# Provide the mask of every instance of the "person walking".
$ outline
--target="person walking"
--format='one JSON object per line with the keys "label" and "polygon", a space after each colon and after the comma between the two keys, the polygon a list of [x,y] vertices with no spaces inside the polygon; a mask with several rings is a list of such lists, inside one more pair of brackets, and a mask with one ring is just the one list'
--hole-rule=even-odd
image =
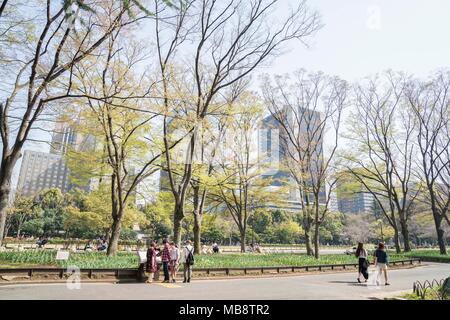
{"label": "person walking", "polygon": [[178,270],[178,269],[180,254],[179,248],[177,246],[174,242],[171,242],[170,245],[170,262],[169,267],[170,265],[171,280],[174,284],[176,281],[176,274]]}
{"label": "person walking", "polygon": [[184,278],[183,283],[189,283],[191,279],[192,273],[192,266],[194,263],[194,249],[192,245],[190,240],[187,240],[184,247],[183,248],[180,261],[183,265],[184,270],[183,271]]}
{"label": "person walking", "polygon": [[378,286],[380,282],[379,280],[382,272],[384,273],[385,283],[385,285],[391,285],[388,281],[387,267],[389,258],[387,252],[385,251],[385,247],[384,243],[379,243],[378,247],[375,252],[374,255],[374,265],[376,266],[377,270],[377,275],[376,282]]}
{"label": "person walking", "polygon": [[164,281],[162,282],[166,283],[170,282],[169,268],[170,258],[170,247],[168,242],[167,239],[164,239],[163,242],[163,247],[161,257],[162,265],[163,263]]}
{"label": "person walking", "polygon": [[367,250],[363,248],[363,243],[358,243],[358,245],[357,249],[355,253],[356,257],[358,257],[358,276],[357,280],[360,284],[361,282],[360,278],[361,274],[365,279],[366,283],[368,279],[368,269],[369,265],[368,258]]}
{"label": "person walking", "polygon": [[152,283],[154,278],[154,274],[156,273],[158,267],[156,258],[158,253],[156,249],[156,242],[152,241],[150,244],[149,248],[147,250],[147,255],[146,253],[147,258],[146,267],[146,274],[148,278],[146,282],[148,283]]}

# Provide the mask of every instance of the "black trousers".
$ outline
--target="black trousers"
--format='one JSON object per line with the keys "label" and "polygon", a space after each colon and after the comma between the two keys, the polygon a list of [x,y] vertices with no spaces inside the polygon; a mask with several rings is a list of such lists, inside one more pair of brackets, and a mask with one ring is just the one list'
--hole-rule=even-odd
{"label": "black trousers", "polygon": [[368,271],[367,266],[366,268],[364,264],[366,260],[365,258],[359,258],[358,262],[359,268],[359,273],[361,273],[367,281],[368,277]]}
{"label": "black trousers", "polygon": [[169,281],[170,279],[169,273],[169,269],[168,266],[169,262],[163,262],[163,267],[164,277],[164,281]]}

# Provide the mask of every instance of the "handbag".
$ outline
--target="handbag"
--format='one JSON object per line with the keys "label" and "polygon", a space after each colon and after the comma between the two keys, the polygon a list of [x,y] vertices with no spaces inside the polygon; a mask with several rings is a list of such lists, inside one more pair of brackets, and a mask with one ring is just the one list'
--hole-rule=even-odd
{"label": "handbag", "polygon": [[364,269],[368,269],[369,268],[369,264],[368,259],[365,259],[363,263],[363,267]]}

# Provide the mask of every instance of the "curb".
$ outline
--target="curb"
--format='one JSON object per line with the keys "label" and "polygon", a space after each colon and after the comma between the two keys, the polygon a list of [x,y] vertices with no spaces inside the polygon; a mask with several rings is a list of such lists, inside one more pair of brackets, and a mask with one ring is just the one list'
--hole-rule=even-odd
{"label": "curb", "polygon": [[[331,270],[299,272],[272,273],[239,275],[233,275],[223,276],[223,275],[204,277],[206,276],[199,276],[194,278],[195,281],[216,280],[262,279],[267,278],[287,277],[310,276],[327,274],[346,273],[354,273],[356,269],[334,269],[336,270]],[[5,286],[23,284],[58,284],[67,283],[68,280],[60,279],[55,280],[47,279],[42,279],[42,280],[2,281],[0,283],[0,287]],[[145,284],[145,282],[136,281],[135,279],[119,279],[80,279],[81,283],[109,283],[113,284],[132,283],[140,283]],[[390,270],[410,269],[422,266],[421,264],[413,264],[415,265],[396,266],[392,266]],[[162,281],[154,281],[154,283],[162,283]]]}

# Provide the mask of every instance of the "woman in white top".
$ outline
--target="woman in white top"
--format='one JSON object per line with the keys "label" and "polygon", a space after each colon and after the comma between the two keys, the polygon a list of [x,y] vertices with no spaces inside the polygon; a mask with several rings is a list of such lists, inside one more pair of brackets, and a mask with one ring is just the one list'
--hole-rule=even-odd
{"label": "woman in white top", "polygon": [[178,269],[180,255],[180,251],[176,244],[173,242],[170,243],[171,247],[169,252],[170,256],[170,259],[169,266],[171,274],[170,275],[172,280],[170,281],[175,282],[176,282],[175,277],[176,277],[176,273]]}
{"label": "woman in white top", "polygon": [[358,271],[358,276],[357,280],[360,284],[361,282],[360,277],[362,274],[365,279],[366,283],[368,279],[368,264],[369,266],[368,259],[367,260],[368,256],[367,250],[363,248],[363,243],[358,243],[358,246],[355,254],[358,259],[358,266],[359,264]]}

